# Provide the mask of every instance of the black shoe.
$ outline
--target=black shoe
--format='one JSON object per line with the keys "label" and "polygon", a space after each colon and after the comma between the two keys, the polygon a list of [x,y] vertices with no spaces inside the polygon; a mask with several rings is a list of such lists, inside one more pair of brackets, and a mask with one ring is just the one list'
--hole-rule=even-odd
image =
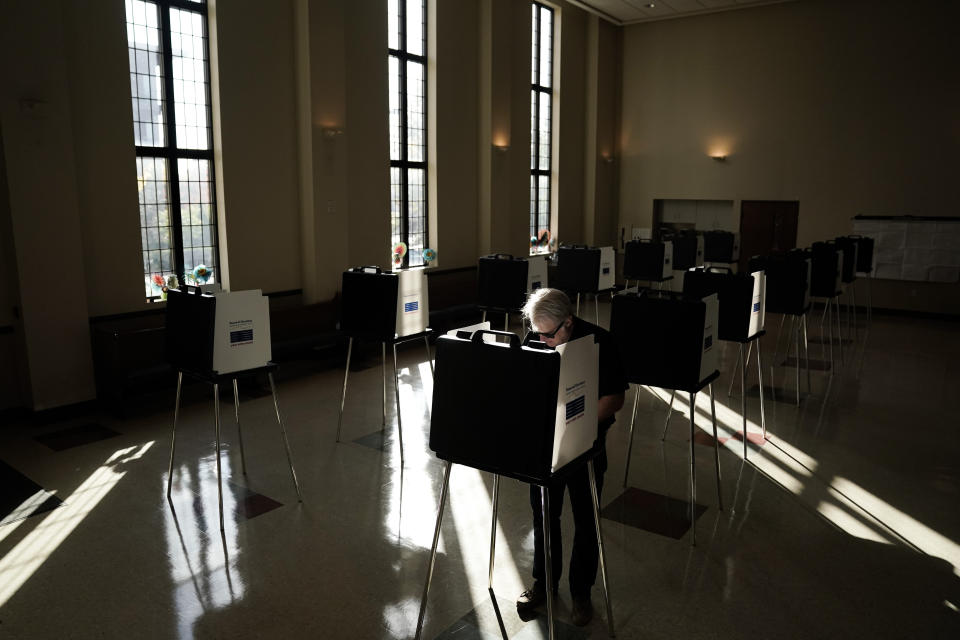
{"label": "black shoe", "polygon": [[522,614],[530,611],[542,605],[546,602],[546,591],[542,586],[540,582],[535,582],[531,588],[524,591],[518,598],[516,602],[517,611]]}
{"label": "black shoe", "polygon": [[574,597],[573,602],[571,620],[575,626],[581,627],[586,626],[592,620],[593,614],[592,602],[589,596],[583,597]]}

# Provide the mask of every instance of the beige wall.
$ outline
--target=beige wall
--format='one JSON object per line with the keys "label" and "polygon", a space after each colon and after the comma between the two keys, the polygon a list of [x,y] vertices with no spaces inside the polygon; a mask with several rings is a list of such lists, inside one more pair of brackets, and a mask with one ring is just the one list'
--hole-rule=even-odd
{"label": "beige wall", "polygon": [[[743,199],[787,199],[800,201],[798,245],[853,232],[850,217],[860,214],[958,215],[949,187],[957,172],[960,135],[957,117],[960,107],[954,36],[958,15],[957,4],[930,1],[912,4],[907,12],[902,3],[809,0],[628,27],[624,30],[620,226],[650,226],[654,198],[734,199],[737,212]],[[877,306],[960,313],[960,286],[877,281],[873,301]],[[712,151],[729,155],[723,165],[707,158]]]}

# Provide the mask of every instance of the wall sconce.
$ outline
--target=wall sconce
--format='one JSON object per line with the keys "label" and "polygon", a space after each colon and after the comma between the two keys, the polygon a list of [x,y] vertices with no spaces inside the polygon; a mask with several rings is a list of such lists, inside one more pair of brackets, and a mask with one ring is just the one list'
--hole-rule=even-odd
{"label": "wall sconce", "polygon": [[612,154],[606,151],[601,153],[601,158],[604,162],[609,164],[614,162],[614,158]]}
{"label": "wall sconce", "polygon": [[712,155],[710,156],[714,161],[722,163],[727,161],[727,155],[715,154],[717,155]]}
{"label": "wall sconce", "polygon": [[321,132],[323,137],[328,139],[332,139],[342,135],[344,133],[343,129],[336,127],[322,127]]}
{"label": "wall sconce", "polygon": [[494,143],[493,146],[494,150],[503,153],[507,152],[510,148],[509,145],[503,144],[498,144]]}

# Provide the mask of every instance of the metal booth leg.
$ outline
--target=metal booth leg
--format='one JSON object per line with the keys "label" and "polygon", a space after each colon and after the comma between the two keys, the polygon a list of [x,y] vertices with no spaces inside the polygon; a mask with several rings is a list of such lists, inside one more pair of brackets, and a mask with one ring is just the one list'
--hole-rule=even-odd
{"label": "metal booth leg", "polygon": [[492,583],[493,579],[495,556],[496,529],[497,523],[498,505],[500,476],[497,474],[494,475],[494,482],[492,508],[492,514],[491,535],[489,561],[488,588],[492,590],[493,586]]}
{"label": "metal booth leg", "polygon": [[[827,344],[823,339],[825,335],[825,327],[824,323],[827,318],[829,313],[830,302],[828,298],[824,307],[824,311],[821,317],[820,331],[821,353],[821,357],[822,361],[827,362]],[[830,368],[831,376],[833,371],[832,352],[832,335],[831,333],[830,352]]]}
{"label": "metal booth leg", "polygon": [[672,390],[670,402],[668,408],[667,416],[664,425],[663,433],[661,439],[662,441],[665,440],[666,435],[669,424],[670,418],[672,414],[672,408],[674,400],[676,394],[676,390]]}
{"label": "metal booth leg", "polygon": [[576,298],[576,315],[579,315],[580,298],[580,294],[578,291]]}
{"label": "metal booth leg", "polygon": [[404,455],[402,433],[402,427],[400,401],[399,390],[399,380],[397,374],[397,357],[396,344],[393,345],[394,381],[396,399],[397,417],[398,435],[401,460],[401,467],[404,463]]}
{"label": "metal booth leg", "polygon": [[870,272],[868,272],[866,277],[867,279],[867,324],[868,328],[872,327],[872,277]]}
{"label": "metal booth leg", "polygon": [[831,375],[833,374],[835,367],[834,362],[833,339],[833,322],[830,309],[831,305],[831,301],[829,298],[827,302],[828,308],[827,315],[827,319],[829,335],[829,354],[831,371]]}
{"label": "metal booth leg", "polygon": [[504,324],[504,332],[507,332],[509,329],[509,311],[505,311]]}
{"label": "metal booth leg", "polygon": [[844,358],[843,340],[842,336],[840,314],[839,299],[839,295],[837,298],[837,302],[835,305],[837,313],[835,314],[837,319],[837,326],[838,340],[840,356],[840,361],[842,365]]}
{"label": "metal booth leg", "polygon": [[238,437],[241,456],[242,467],[242,471],[245,476],[247,472],[245,462],[245,456],[240,419],[239,418],[239,405],[237,380],[235,377],[232,382],[235,413],[235,419],[238,431]]}
{"label": "metal booth leg", "polygon": [[338,427],[337,431],[336,442],[340,442],[340,438],[342,426],[342,418],[344,409],[345,397],[349,372],[349,368],[352,352],[353,337],[350,337],[348,343],[348,350],[345,371],[338,421]]}
{"label": "metal booth leg", "polygon": [[595,306],[595,322],[598,326],[599,324],[599,305],[598,303],[599,293],[595,293],[597,294],[594,294]]}
{"label": "metal booth leg", "polygon": [[765,418],[764,397],[762,375],[762,365],[760,349],[760,339],[759,337],[755,339],[757,350],[758,372],[758,383],[760,403],[761,424],[763,440],[766,440],[766,427]]}
{"label": "metal booth leg", "polygon": [[794,328],[795,340],[796,364],[795,370],[796,372],[796,405],[800,406],[800,337],[800,320],[799,316],[794,316],[794,321],[792,324],[792,328]]}
{"label": "metal booth leg", "polygon": [[855,283],[851,285],[852,308],[853,310],[853,319],[854,339],[856,342],[859,338],[858,334],[857,317],[857,308],[855,290]]}
{"label": "metal booth leg", "polygon": [[481,322],[485,322],[486,320],[486,310],[483,310],[482,313],[482,317]]}
{"label": "metal booth leg", "polygon": [[690,509],[692,540],[692,545],[696,546],[695,514],[696,504],[696,488],[694,440],[695,430],[694,413],[695,415],[695,403],[696,393],[689,393],[690,407],[689,413],[690,419],[690,484],[691,492]]}
{"label": "metal booth leg", "polygon": [[434,364],[431,355],[429,342],[429,338],[426,336],[424,336],[426,350],[427,356],[427,360],[430,366],[432,376],[434,373]]}
{"label": "metal booth leg", "polygon": [[628,478],[634,433],[634,426],[637,410],[640,392],[640,386],[638,383],[636,391],[635,399],[629,430],[628,446],[626,454],[623,486],[626,487]]}
{"label": "metal booth leg", "polygon": [[[740,379],[741,385],[741,410],[743,434],[743,452],[744,461],[748,456],[748,432],[746,412],[745,374],[745,363],[742,344],[741,342],[739,345],[740,360],[744,362],[744,365],[741,369]],[[693,414],[691,411],[691,430],[693,425]]]}
{"label": "metal booth leg", "polygon": [[811,394],[811,379],[809,359],[809,347],[807,327],[807,314],[805,313],[802,318],[803,328],[804,355],[807,374],[807,390],[808,394]]}
{"label": "metal booth leg", "polygon": [[723,504],[721,484],[721,477],[719,451],[719,445],[715,407],[714,396],[712,390],[712,383],[707,386],[710,396],[711,410],[711,414],[713,430],[715,457],[715,462],[717,489],[719,510],[723,512]]}
{"label": "metal booth leg", "polygon": [[168,471],[168,479],[167,496],[170,497],[172,482],[172,470],[175,446],[176,428],[178,417],[181,394],[182,378],[182,371],[178,371],[174,418],[171,444],[170,457]]}
{"label": "metal booth leg", "polygon": [[594,461],[591,459],[588,463],[588,469],[594,512],[594,518],[598,544],[600,565],[607,613],[608,630],[610,638],[615,636],[612,607],[612,602],[609,589],[609,584],[605,558],[605,552],[601,527],[599,504],[595,476]]}
{"label": "metal booth leg", "polygon": [[302,496],[295,472],[288,440],[284,424],[282,420],[278,402],[278,398],[272,373],[268,373],[268,377],[270,384],[276,415],[280,428],[291,473],[295,486],[299,502],[302,502]]}
{"label": "metal booth leg", "polygon": [[215,426],[216,450],[216,462],[218,489],[219,519],[220,525],[220,530],[224,531],[223,503],[222,490],[221,466],[220,451],[220,425],[219,390],[219,385],[215,382],[213,386],[214,404]]}
{"label": "metal booth leg", "polygon": [[444,473],[444,477],[435,530],[426,580],[422,595],[420,608],[415,636],[418,640],[421,636],[428,594],[432,579],[443,515],[445,505],[447,498],[452,463],[447,461]]}
{"label": "metal booth leg", "polygon": [[737,372],[742,365],[739,354],[736,362],[735,367],[731,375],[730,383],[729,383],[727,396],[728,398],[732,396],[732,391],[736,377]]}
{"label": "metal booth leg", "polygon": [[386,380],[386,347],[385,342],[381,343],[382,349],[381,367],[382,371],[382,428],[385,429],[386,425],[386,398],[387,394],[386,387],[387,389]]}
{"label": "metal booth leg", "polygon": [[548,632],[548,636],[549,640],[554,640],[555,636],[554,613],[553,576],[550,532],[551,526],[549,500],[549,490],[546,485],[542,485],[541,490],[545,567],[547,598]]}

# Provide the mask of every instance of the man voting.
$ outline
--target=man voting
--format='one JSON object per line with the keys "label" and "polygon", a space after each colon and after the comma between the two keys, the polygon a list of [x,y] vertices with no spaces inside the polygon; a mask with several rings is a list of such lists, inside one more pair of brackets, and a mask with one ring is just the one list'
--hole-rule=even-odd
{"label": "man voting", "polygon": [[[532,335],[552,348],[591,334],[599,348],[597,444],[600,452],[594,462],[598,500],[607,464],[605,445],[606,433],[615,420],[615,414],[624,404],[624,393],[628,387],[613,336],[609,332],[574,315],[571,303],[567,295],[558,289],[542,288],[532,293],[523,309],[524,317],[539,336]],[[560,520],[564,491],[568,488],[575,526],[575,532],[569,570],[569,584],[573,602],[572,621],[579,626],[585,626],[592,618],[591,590],[596,578],[599,552],[597,542],[588,470],[585,464],[568,475],[550,485],[550,526],[553,590],[557,592],[563,561]],[[533,511],[535,544],[533,574],[534,584],[520,595],[517,601],[518,614],[528,613],[546,601],[541,500],[540,487],[530,485],[530,498]]]}

